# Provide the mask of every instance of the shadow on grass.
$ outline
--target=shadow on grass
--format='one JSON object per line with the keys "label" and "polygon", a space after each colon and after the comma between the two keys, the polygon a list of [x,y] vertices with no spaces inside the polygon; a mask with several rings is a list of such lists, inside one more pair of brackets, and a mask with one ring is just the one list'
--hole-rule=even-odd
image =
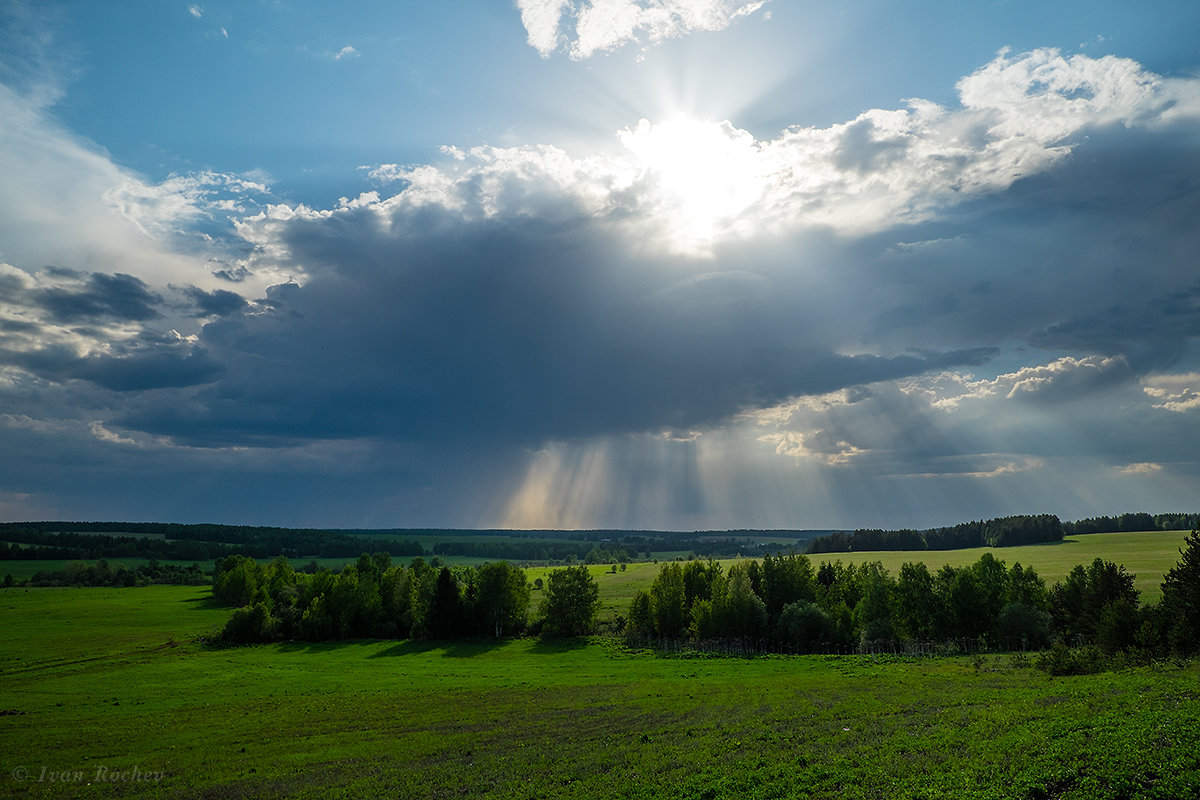
{"label": "shadow on grass", "polygon": [[232,614],[235,608],[218,601],[210,594],[198,597],[190,598],[180,601],[190,607],[190,610],[194,610],[198,611],[203,610],[226,609]]}
{"label": "shadow on grass", "polygon": [[[441,652],[444,657],[455,658],[468,658],[498,649],[511,641],[507,639],[495,640],[450,641],[366,639],[354,639],[315,641],[292,640],[272,643],[228,643],[217,640],[209,642],[208,646],[217,649],[264,646],[274,646],[283,652],[316,654],[347,651],[358,648],[371,648],[372,652],[366,654],[366,658],[399,657]],[[381,645],[389,645],[384,650],[376,649]]]}
{"label": "shadow on grass", "polygon": [[397,641],[394,646],[372,654],[370,658],[391,657],[399,657],[440,652],[445,658],[468,658],[486,653],[506,645],[511,639],[489,639],[458,641],[409,640]]}
{"label": "shadow on grass", "polygon": [[[514,641],[512,638],[490,638],[459,641],[436,641],[411,639],[399,641],[393,646],[372,654],[369,658],[390,657],[436,653],[440,652],[444,657],[455,658],[468,658],[490,652],[504,647]],[[577,651],[587,647],[589,640],[585,637],[550,639],[534,639],[530,651],[536,654],[547,655]]]}
{"label": "shadow on grass", "polygon": [[[510,638],[490,639],[452,640],[444,641],[411,639],[401,640],[367,639],[335,640],[315,642],[293,641],[277,643],[277,647],[288,652],[303,652],[316,653],[341,651],[359,647],[377,647],[381,645],[391,644],[368,654],[367,658],[399,657],[432,654],[438,654],[448,658],[469,658],[485,654],[504,647],[514,641]],[[589,641],[584,637],[576,638],[542,639],[535,640],[530,652],[546,655],[576,651],[586,647]]]}
{"label": "shadow on grass", "polygon": [[[352,649],[377,647],[388,640],[366,638],[362,639],[345,639],[318,641],[292,640],[275,644],[282,652],[300,652],[316,654],[322,653],[347,651]],[[374,653],[367,656],[372,657]]]}
{"label": "shadow on grass", "polygon": [[546,655],[577,651],[587,647],[589,640],[585,637],[565,637],[563,638],[538,638],[532,648],[532,652]]}

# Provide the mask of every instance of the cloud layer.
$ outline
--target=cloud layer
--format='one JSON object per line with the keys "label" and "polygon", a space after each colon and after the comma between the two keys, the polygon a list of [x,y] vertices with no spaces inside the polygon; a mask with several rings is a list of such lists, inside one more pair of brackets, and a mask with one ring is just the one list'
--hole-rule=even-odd
{"label": "cloud layer", "polygon": [[[1022,499],[1058,491],[1065,507],[1086,509],[1093,491],[1048,479],[1068,467],[1106,487],[1158,485],[1162,498],[1195,477],[1196,339],[1200,334],[1198,81],[1157,77],[1129,59],[1005,52],[959,82],[956,107],[916,99],[827,127],[791,127],[764,141],[728,121],[642,120],[617,133],[621,154],[574,154],[550,145],[446,149],[437,164],[374,167],[375,190],[324,208],[277,201],[262,177],[200,171],[154,184],[132,175],[56,125],[44,108],[11,92],[0,96],[0,159],[25,189],[0,193],[5,250],[0,272],[0,441],[34,468],[0,475],[15,497],[39,498],[66,462],[78,478],[108,462],[164,491],[163,465],[172,462],[194,492],[179,508],[199,508],[205,490],[248,493],[282,471],[291,482],[375,499],[372,514],[415,524],[746,525],[770,482],[800,498],[770,506],[761,526],[793,524],[801,505],[860,509],[843,524],[884,524],[920,481],[980,514],[1032,511]],[[583,58],[641,36],[650,41],[725,24],[762,4],[587,4],[521,4],[533,46]],[[319,493],[273,514],[311,520]]]}

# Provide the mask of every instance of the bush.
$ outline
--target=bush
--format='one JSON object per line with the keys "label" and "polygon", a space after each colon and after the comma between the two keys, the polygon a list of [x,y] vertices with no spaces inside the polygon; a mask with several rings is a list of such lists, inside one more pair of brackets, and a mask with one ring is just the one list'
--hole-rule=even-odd
{"label": "bush", "polygon": [[820,607],[810,602],[801,600],[787,605],[783,608],[777,627],[777,633],[782,640],[804,651],[812,651],[818,649],[819,645],[835,641],[837,637],[836,625],[832,618]]}
{"label": "bush", "polygon": [[1013,647],[1019,642],[1026,648],[1038,649],[1043,647],[1049,642],[1050,616],[1045,612],[1021,602],[1007,604],[1002,610],[996,624],[997,637],[1002,646]]}
{"label": "bush", "polygon": [[274,641],[276,632],[276,622],[265,604],[260,602],[236,610],[228,621],[220,636],[222,640],[231,643],[249,643]]}
{"label": "bush", "polygon": [[893,646],[896,640],[895,631],[890,621],[885,618],[877,618],[871,620],[864,625],[860,635],[859,646],[861,650],[866,651],[881,648],[887,648]]}
{"label": "bush", "polygon": [[1104,671],[1110,667],[1109,663],[1100,650],[1094,646],[1088,646],[1077,648],[1070,648],[1060,641],[1056,641],[1050,649],[1040,654],[1036,662],[1036,667],[1052,676],[1060,676],[1093,674]]}
{"label": "bush", "polygon": [[1139,632],[1140,624],[1138,608],[1127,599],[1122,598],[1105,606],[1102,610],[1096,625],[1096,643],[1105,654],[1111,654],[1129,649],[1135,645],[1135,638]]}

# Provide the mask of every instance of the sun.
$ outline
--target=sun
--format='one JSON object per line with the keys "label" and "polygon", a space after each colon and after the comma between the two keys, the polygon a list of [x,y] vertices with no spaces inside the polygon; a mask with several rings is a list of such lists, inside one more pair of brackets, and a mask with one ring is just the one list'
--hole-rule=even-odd
{"label": "sun", "polygon": [[643,180],[654,196],[656,211],[664,216],[673,248],[703,254],[720,238],[747,232],[753,227],[753,216],[748,213],[763,195],[767,174],[763,152],[752,134],[736,128],[728,121],[714,122],[685,117],[679,117],[653,124],[643,118],[634,128],[619,131],[620,141],[636,160]]}

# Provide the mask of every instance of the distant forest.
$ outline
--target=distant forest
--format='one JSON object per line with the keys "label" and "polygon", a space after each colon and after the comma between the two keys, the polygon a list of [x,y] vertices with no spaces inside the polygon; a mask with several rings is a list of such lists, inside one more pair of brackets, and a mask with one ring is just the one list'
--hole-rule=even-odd
{"label": "distant forest", "polygon": [[265,559],[282,556],[292,559],[355,558],[365,552],[386,552],[395,557],[462,556],[546,564],[595,563],[625,563],[682,554],[713,558],[730,557],[758,558],[800,550],[811,554],[879,550],[946,550],[989,546],[998,547],[1057,541],[1068,535],[1149,530],[1189,530],[1200,526],[1200,514],[1166,514],[1130,513],[1112,517],[1098,517],[1063,523],[1053,514],[1014,516],[931,529],[828,531],[798,530],[739,530],[692,532],[597,530],[584,531],[423,529],[326,529],[198,524],[114,522],[0,522],[0,560],[90,560],[120,558],[207,561],[234,555]]}
{"label": "distant forest", "polygon": [[[152,558],[186,561],[213,560],[233,554],[262,559],[283,556],[289,558],[356,558],[363,553],[384,551],[395,557],[463,556],[529,562],[560,563],[618,563],[652,559],[655,553],[680,552],[705,557],[761,556],[776,549],[796,549],[810,538],[828,531],[760,531],[740,530],[689,533],[654,531],[593,530],[589,531],[430,529],[302,529],[202,524],[55,521],[45,522],[0,523],[0,560],[93,560],[103,558]],[[763,537],[792,539],[792,544],[782,545],[758,542]],[[421,544],[433,539],[432,547]]]}
{"label": "distant forest", "polygon": [[1170,514],[1128,513],[1113,517],[1106,516],[1090,518],[1074,522],[1061,522],[1056,515],[1021,515],[963,523],[953,526],[921,530],[905,529],[895,530],[861,529],[850,532],[836,532],[809,540],[806,552],[810,554],[841,552],[895,550],[949,550],[988,547],[1006,547],[1060,541],[1066,536],[1096,533],[1195,529],[1200,522],[1200,514]]}

